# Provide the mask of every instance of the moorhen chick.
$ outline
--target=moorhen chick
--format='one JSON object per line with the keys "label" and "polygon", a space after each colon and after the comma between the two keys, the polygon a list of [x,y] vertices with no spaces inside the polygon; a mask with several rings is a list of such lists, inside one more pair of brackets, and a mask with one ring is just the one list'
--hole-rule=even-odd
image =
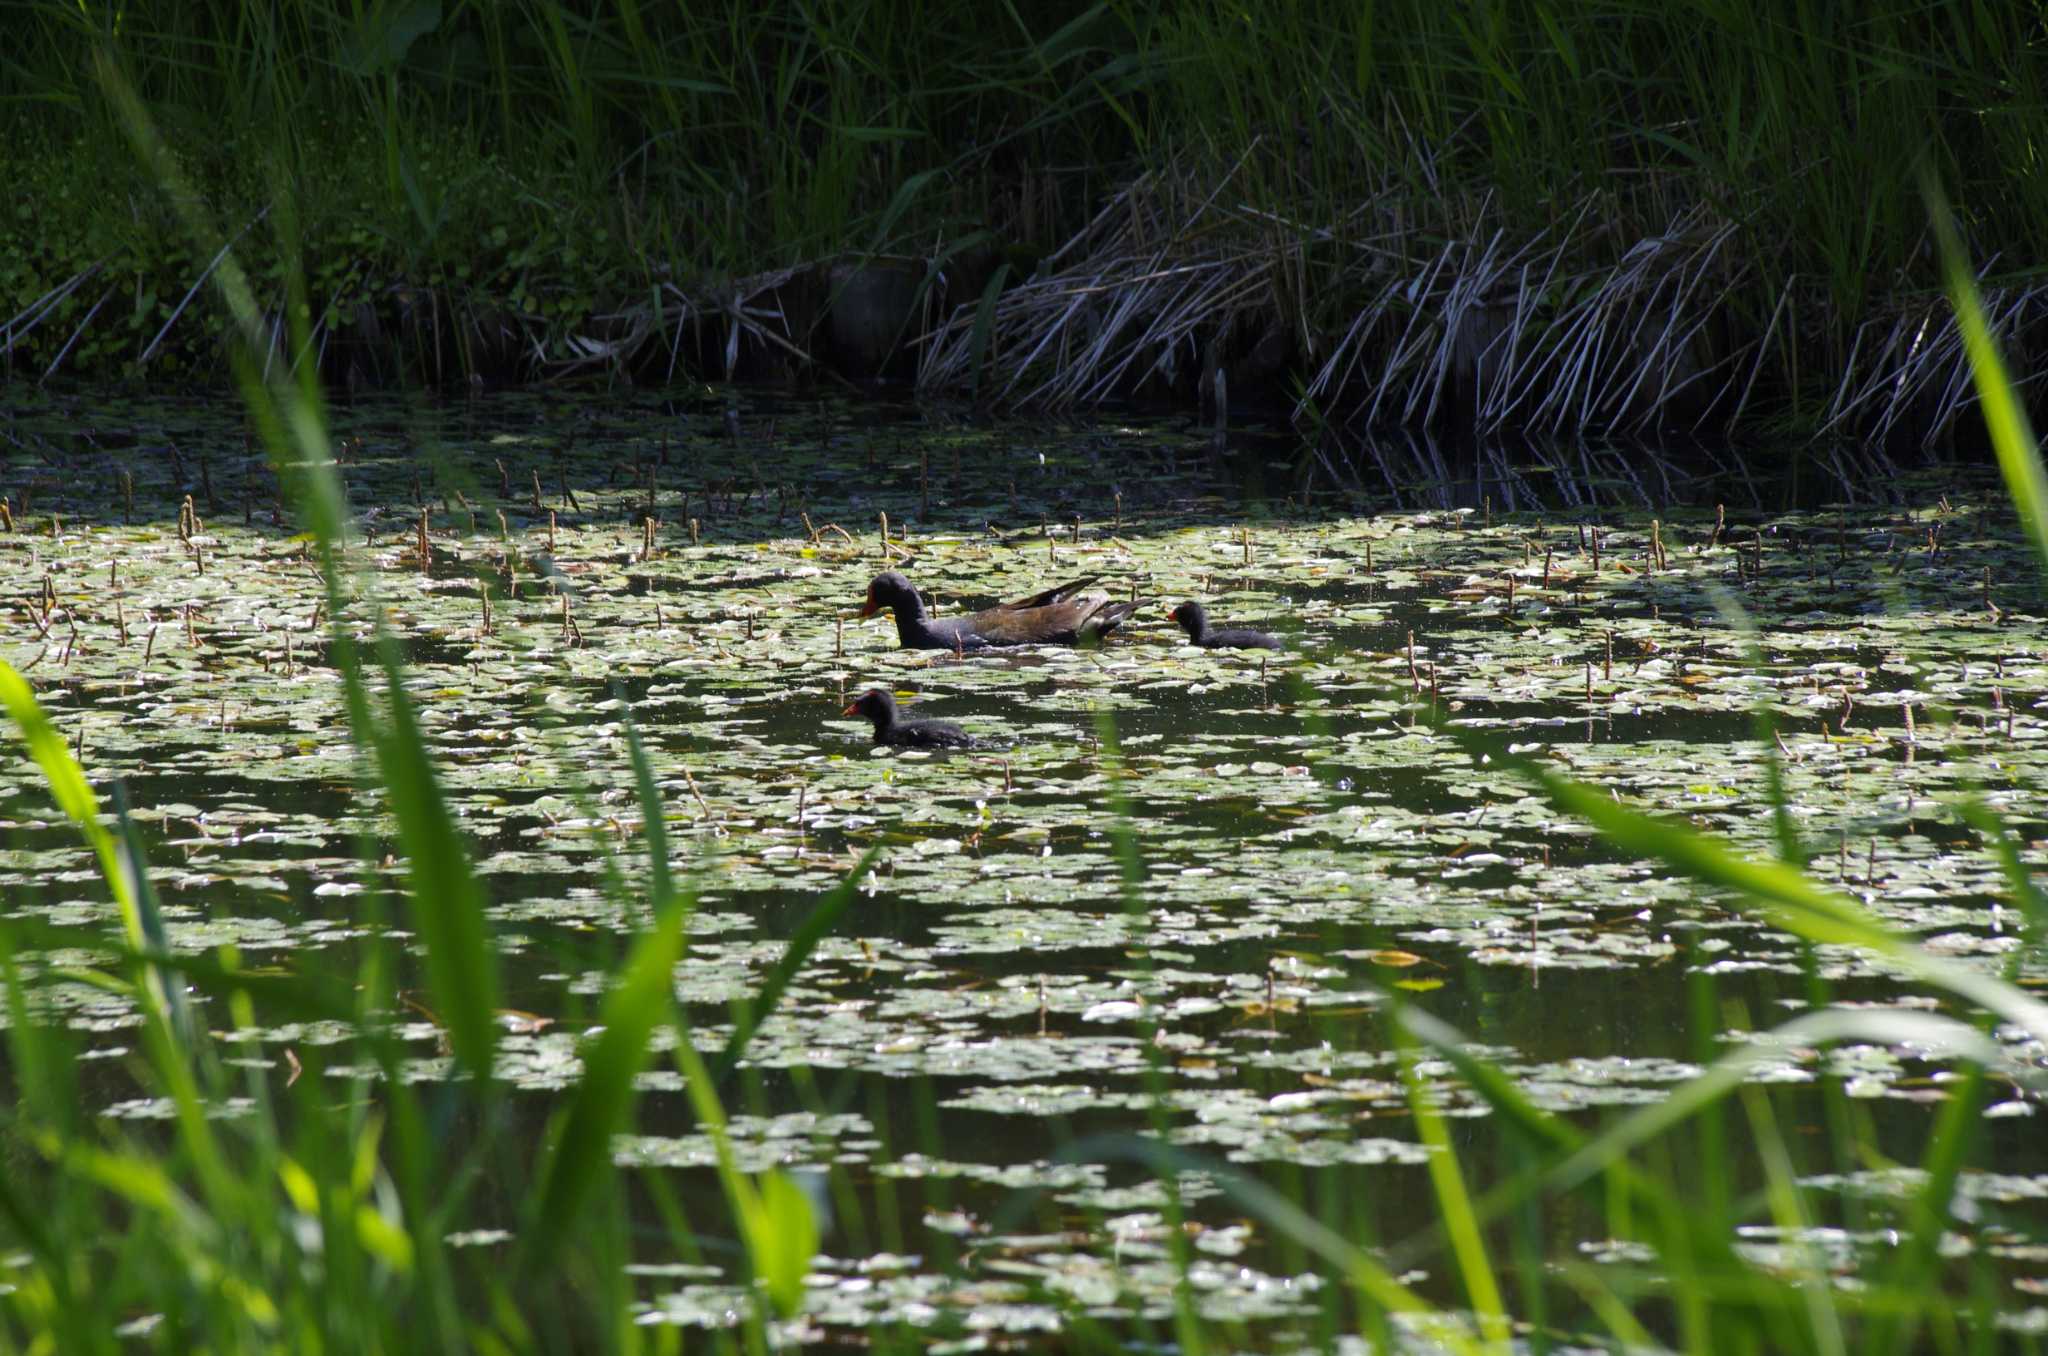
{"label": "moorhen chick", "polygon": [[980,742],[959,727],[948,722],[930,719],[905,720],[900,717],[898,706],[891,693],[876,688],[869,691],[845,707],[842,714],[864,716],[872,723],[874,744],[914,749],[973,748]]}
{"label": "moorhen chick", "polygon": [[1205,648],[1259,648],[1279,650],[1284,648],[1282,642],[1271,634],[1247,628],[1211,628],[1205,610],[1199,602],[1187,601],[1172,610],[1168,615],[1185,630],[1192,644]]}
{"label": "moorhen chick", "polygon": [[930,618],[920,596],[905,575],[892,571],[876,576],[870,583],[860,616],[869,617],[886,608],[894,614],[901,647],[966,651],[1034,644],[1075,645],[1099,640],[1136,611],[1134,603],[1113,601],[1104,593],[1087,591],[1099,576],[1086,577],[970,615],[944,618]]}

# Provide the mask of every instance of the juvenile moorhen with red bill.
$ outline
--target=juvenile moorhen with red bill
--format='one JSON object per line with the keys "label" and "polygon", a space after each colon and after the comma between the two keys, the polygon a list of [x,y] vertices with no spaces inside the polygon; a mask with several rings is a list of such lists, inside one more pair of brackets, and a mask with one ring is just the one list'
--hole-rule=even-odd
{"label": "juvenile moorhen with red bill", "polygon": [[980,742],[956,725],[944,721],[929,719],[908,720],[901,718],[897,704],[889,692],[876,688],[869,691],[845,707],[842,714],[865,716],[873,724],[873,743],[899,748],[926,749],[975,748]]}
{"label": "juvenile moorhen with red bill", "polygon": [[1268,633],[1246,628],[1211,628],[1204,608],[1199,602],[1187,601],[1172,610],[1168,615],[1185,630],[1193,644],[1205,648],[1259,648],[1280,650],[1285,647],[1278,638]]}
{"label": "juvenile moorhen with red bill", "polygon": [[1111,600],[1105,593],[1089,590],[1099,576],[1086,577],[967,616],[932,618],[917,591],[905,576],[893,571],[876,576],[870,583],[860,616],[869,617],[886,608],[894,614],[901,647],[966,651],[1035,644],[1072,645],[1096,642],[1133,614],[1136,604]]}

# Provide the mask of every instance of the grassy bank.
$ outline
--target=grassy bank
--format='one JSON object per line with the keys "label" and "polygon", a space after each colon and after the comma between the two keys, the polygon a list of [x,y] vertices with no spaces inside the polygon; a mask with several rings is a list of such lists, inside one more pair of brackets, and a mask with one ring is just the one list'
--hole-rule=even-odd
{"label": "grassy bank", "polygon": [[[1304,417],[1573,431],[1670,425],[1940,440],[1970,403],[1961,342],[1943,308],[1913,167],[1923,161],[1963,204],[1998,336],[2027,353],[2042,310],[2033,225],[2040,217],[2048,42],[2026,6],[1884,3],[1855,13],[1596,2],[1447,11],[1419,1],[1258,9],[1130,3],[1001,9],[878,0],[778,11],[520,6],[266,7],[220,2],[142,10],[34,2],[16,9],[0,164],[22,193],[0,228],[0,302],[11,374],[178,377],[216,367],[221,318],[201,286],[214,250],[171,228],[171,208],[134,163],[101,90],[98,63],[115,62],[159,119],[222,239],[235,238],[280,320],[287,269],[304,266],[321,368],[339,382],[514,380],[566,373],[760,375],[873,371],[875,344],[901,337],[900,374],[1014,403],[1085,401],[1136,389],[1213,401],[1215,390],[1283,397]],[[289,197],[302,242],[284,259],[272,204]],[[876,298],[841,260],[886,260]]]}

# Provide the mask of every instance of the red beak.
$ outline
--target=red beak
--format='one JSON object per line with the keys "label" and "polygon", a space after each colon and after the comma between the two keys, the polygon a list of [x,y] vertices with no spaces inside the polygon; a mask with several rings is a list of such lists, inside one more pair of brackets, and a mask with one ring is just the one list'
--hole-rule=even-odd
{"label": "red beak", "polygon": [[862,608],[859,615],[862,619],[873,616],[880,610],[871,587],[867,594]]}
{"label": "red beak", "polygon": [[841,715],[850,716],[858,714],[858,701],[847,705],[842,711]]}

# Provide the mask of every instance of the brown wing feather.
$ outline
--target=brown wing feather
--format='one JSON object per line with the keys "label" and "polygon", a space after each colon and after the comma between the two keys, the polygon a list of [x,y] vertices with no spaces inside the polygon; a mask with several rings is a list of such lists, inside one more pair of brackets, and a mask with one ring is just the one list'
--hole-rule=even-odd
{"label": "brown wing feather", "polygon": [[1004,603],[981,614],[1010,611],[1028,611],[1048,608],[1079,594],[1097,581],[1101,576],[1088,576],[1052,587],[1026,598]]}
{"label": "brown wing feather", "polygon": [[1086,636],[1103,634],[1127,618],[1134,608],[1128,603],[1114,602],[1100,593],[1067,598],[1051,604],[1028,609],[1008,608],[992,609],[975,618],[975,631],[992,645],[1049,644],[1072,644]]}
{"label": "brown wing feather", "polygon": [[1125,601],[1106,601],[1092,613],[1084,624],[1085,631],[1099,637],[1106,634],[1136,613],[1136,603]]}
{"label": "brown wing feather", "polygon": [[1069,643],[1076,634],[1079,623],[1095,600],[1083,600],[1027,609],[993,609],[977,618],[975,630],[988,643],[996,645],[1051,644]]}

